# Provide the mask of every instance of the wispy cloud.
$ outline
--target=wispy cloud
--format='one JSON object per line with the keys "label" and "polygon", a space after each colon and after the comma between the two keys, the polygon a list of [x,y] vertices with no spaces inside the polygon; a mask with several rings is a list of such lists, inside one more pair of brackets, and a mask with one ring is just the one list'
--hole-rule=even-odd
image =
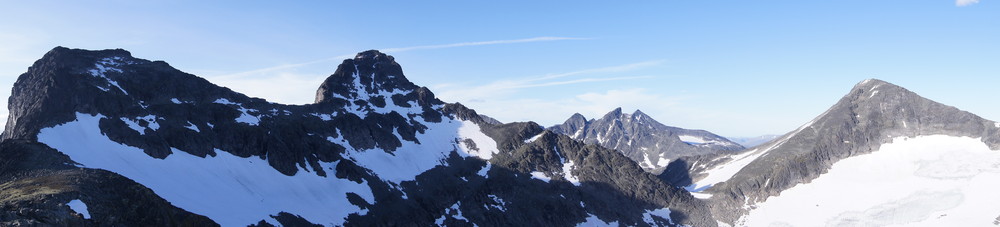
{"label": "wispy cloud", "polygon": [[[505,44],[526,43],[537,42],[575,40],[588,40],[592,38],[563,37],[536,37],[532,38],[505,40],[481,41],[477,42],[467,42],[447,44],[415,46],[408,47],[390,48],[380,49],[380,51],[387,53],[396,53],[417,50],[439,49],[474,46],[494,45]],[[237,77],[292,69],[314,64],[332,61],[336,61],[353,57],[353,54],[347,54],[306,62],[290,64],[286,64],[264,68],[216,76],[219,77]]]}
{"label": "wispy cloud", "polygon": [[533,79],[528,81],[536,81],[553,79],[584,74],[603,73],[610,73],[625,72],[642,68],[647,67],[654,66],[662,64],[665,60],[654,60],[650,61],[646,61],[616,66],[588,69],[571,72],[562,73],[545,75],[539,78]]}
{"label": "wispy cloud", "polygon": [[[474,86],[458,86],[454,84],[435,85],[434,88],[439,90],[439,96],[449,101],[467,102],[473,100],[495,99],[502,96],[514,93],[521,89],[528,88],[544,87],[608,81],[630,80],[652,78],[652,76],[607,76],[606,74],[626,73],[632,71],[644,68],[660,65],[665,61],[662,60],[654,60],[606,67],[586,69],[570,72],[554,74],[550,74],[538,77],[529,77],[517,79],[498,80],[484,85]],[[578,78],[589,75],[591,77]]]}
{"label": "wispy cloud", "polygon": [[970,5],[974,4],[979,3],[979,0],[956,0],[956,6],[957,6],[961,7]]}
{"label": "wispy cloud", "polygon": [[511,86],[512,89],[517,88],[543,87],[552,86],[574,84],[580,83],[597,82],[607,81],[626,80],[639,79],[654,78],[651,76],[629,76],[627,77],[621,77],[599,78],[587,78],[571,80],[557,81],[550,82],[529,84],[525,84],[518,86]]}
{"label": "wispy cloud", "polygon": [[496,40],[492,41],[470,42],[437,45],[415,46],[411,47],[393,48],[382,49],[381,51],[389,53],[429,49],[438,49],[458,47],[475,46],[489,45],[521,43],[538,42],[551,41],[574,40],[587,40],[592,38],[559,37],[536,37],[534,38],[508,40]]}

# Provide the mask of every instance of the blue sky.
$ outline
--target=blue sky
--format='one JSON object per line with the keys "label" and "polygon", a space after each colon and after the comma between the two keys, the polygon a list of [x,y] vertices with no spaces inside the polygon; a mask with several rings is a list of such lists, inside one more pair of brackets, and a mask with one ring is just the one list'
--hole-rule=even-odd
{"label": "blue sky", "polygon": [[301,104],[312,102],[319,83],[334,70],[341,59],[367,49],[381,49],[395,56],[412,82],[429,87],[444,101],[459,102],[504,121],[535,121],[546,126],[562,122],[576,111],[594,119],[619,106],[630,112],[638,108],[667,125],[709,130],[725,136],[753,136],[765,134],[783,134],[814,118],[844,95],[855,84],[867,78],[877,78],[901,85],[929,98],[995,120],[1000,120],[1000,38],[1000,5],[994,1],[895,1],[662,1],[615,3],[544,2],[390,1],[341,2],[337,1],[256,2],[152,1],[32,1],[5,2],[0,15],[0,95],[7,97],[14,81],[31,63],[55,46],[91,49],[125,48],[140,58],[167,61],[178,69],[204,77],[222,86],[280,103]]}

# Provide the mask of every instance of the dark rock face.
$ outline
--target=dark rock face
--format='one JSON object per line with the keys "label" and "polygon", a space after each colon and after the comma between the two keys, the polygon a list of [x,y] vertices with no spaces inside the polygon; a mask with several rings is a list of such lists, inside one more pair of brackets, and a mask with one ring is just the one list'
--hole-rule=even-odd
{"label": "dark rock face", "polygon": [[742,169],[727,181],[706,190],[712,194],[713,212],[720,220],[731,223],[746,212],[742,206],[758,203],[798,184],[808,182],[826,172],[832,164],[845,158],[869,153],[898,137],[912,137],[924,135],[944,135],[980,138],[992,149],[1000,149],[1000,128],[997,123],[958,109],[929,100],[901,87],[875,79],[861,82],[837,103],[824,113],[797,130],[747,152],[767,152]]}
{"label": "dark rock face", "polygon": [[594,120],[588,120],[580,114],[574,114],[562,124],[550,127],[553,132],[564,134],[588,144],[597,144],[612,149],[618,150],[636,162],[643,168],[652,173],[659,174],[666,168],[670,160],[674,160],[683,157],[719,153],[727,153],[744,149],[744,147],[732,142],[727,139],[703,130],[691,130],[667,126],[660,123],[638,110],[631,114],[622,113],[621,108],[617,108],[600,119]]}
{"label": "dark rock face", "polygon": [[[646,173],[619,152],[575,141],[564,135],[545,133],[529,143],[524,142],[543,132],[542,127],[528,123],[501,124],[459,104],[449,104],[436,99],[430,90],[410,83],[392,57],[375,51],[365,51],[346,61],[318,88],[315,105],[283,105],[245,96],[173,68],[163,62],[138,59],[123,50],[87,51],[59,47],[49,52],[17,80],[10,101],[11,117],[3,134],[4,143],[21,142],[9,149],[0,146],[4,154],[0,186],[16,190],[34,190],[38,184],[24,182],[57,177],[50,185],[80,187],[28,198],[0,198],[9,209],[30,208],[35,215],[6,214],[18,223],[108,225],[213,225],[212,220],[173,206],[147,188],[115,172],[75,167],[64,151],[54,150],[38,142],[41,130],[76,120],[78,113],[99,117],[100,134],[117,143],[141,149],[149,158],[164,159],[181,152],[203,158],[218,157],[223,151],[251,162],[263,160],[276,171],[288,176],[308,174],[365,184],[370,189],[373,200],[348,192],[345,207],[357,207],[363,211],[347,215],[344,224],[365,226],[460,225],[574,226],[592,216],[604,221],[638,226],[687,224],[699,226],[715,226],[706,204]],[[435,167],[416,174],[415,179],[396,182],[385,179],[356,156],[361,152],[384,152],[396,157],[404,145],[450,143],[448,150],[419,152],[446,154]],[[489,150],[488,145],[449,135],[441,138],[422,137],[434,125],[465,120],[478,126],[481,132],[496,142],[498,152],[486,160],[461,153],[460,146],[477,151]],[[298,213],[278,212],[250,225],[305,225],[310,223]],[[91,207],[93,219],[83,220],[59,204],[68,201],[77,196]],[[669,207],[671,220],[649,215],[648,211]],[[532,178],[533,171],[554,178],[548,182]],[[566,180],[566,171],[579,178],[579,186]],[[571,160],[575,165],[564,169]]]}

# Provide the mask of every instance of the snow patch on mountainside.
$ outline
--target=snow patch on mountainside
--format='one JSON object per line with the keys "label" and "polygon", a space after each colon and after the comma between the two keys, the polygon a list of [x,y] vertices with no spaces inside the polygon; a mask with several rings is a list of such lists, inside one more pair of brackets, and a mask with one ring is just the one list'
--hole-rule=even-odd
{"label": "snow patch on mountainside", "polygon": [[552,177],[547,176],[544,172],[536,171],[534,171],[530,173],[531,177],[532,178],[536,179],[541,180],[547,183],[550,182],[551,178]]}
{"label": "snow patch on mountainside", "polygon": [[679,136],[678,136],[681,141],[691,144],[701,144],[706,143],[706,140],[704,138],[700,137],[693,136],[687,135],[681,135]]}
{"label": "snow patch on mountainside", "polygon": [[[418,175],[436,166],[443,165],[446,157],[456,150],[461,157],[477,157],[488,161],[495,154],[499,152],[496,141],[481,132],[480,127],[471,121],[454,120],[445,118],[439,123],[423,122],[420,118],[416,120],[428,127],[424,134],[415,134],[419,143],[404,140],[396,132],[396,135],[402,143],[401,147],[390,153],[380,149],[372,149],[359,151],[354,149],[343,138],[326,138],[331,142],[336,143],[347,148],[347,157],[359,165],[372,171],[382,179],[397,184],[404,181],[411,181]],[[338,129],[338,134],[342,134]]]}
{"label": "snow patch on mountainside", "polygon": [[699,192],[705,190],[713,185],[727,180],[731,178],[743,168],[759,157],[766,153],[767,150],[762,151],[755,150],[736,155],[731,157],[732,160],[725,164],[719,165],[712,169],[706,171],[707,176],[686,187],[687,190],[693,192]]}
{"label": "snow patch on mountainside", "polygon": [[580,186],[580,181],[578,177],[572,173],[574,163],[573,161],[569,161],[565,163],[563,163],[562,169],[564,178],[571,183],[576,186]]}
{"label": "snow patch on mountainside", "polygon": [[620,226],[617,221],[611,222],[605,222],[601,220],[597,217],[592,214],[587,213],[589,215],[585,220],[585,221],[576,225],[578,227],[607,227],[616,226],[614,227]]}
{"label": "snow patch on mountainside", "polygon": [[[350,113],[354,114],[363,119],[366,118],[369,112],[373,112],[382,114],[386,114],[392,112],[396,112],[404,116],[411,114],[419,114],[423,111],[419,104],[415,101],[409,101],[406,103],[409,107],[398,106],[391,98],[396,95],[404,96],[414,92],[411,90],[401,90],[397,88],[392,88],[392,90],[386,90],[375,87],[374,84],[368,85],[361,82],[361,78],[357,71],[358,66],[354,65],[356,72],[352,74],[353,80],[353,85],[350,93],[352,97],[345,97],[336,93],[331,93],[332,97],[345,100],[347,104],[344,108]],[[371,104],[371,100],[376,98],[382,99],[386,106],[380,107]],[[364,101],[362,105],[358,105],[358,101]],[[375,77],[373,72],[371,78]]]}
{"label": "snow patch on mountainside", "polygon": [[82,215],[84,219],[90,219],[91,217],[87,205],[77,198],[76,200],[69,201],[66,205],[70,207],[73,211]]}
{"label": "snow patch on mountainside", "polygon": [[[124,62],[122,57],[114,57],[112,58],[105,58],[101,60],[96,63],[93,69],[88,70],[88,73],[92,76],[102,78],[109,84],[117,88],[121,91],[127,96],[129,94],[121,87],[120,87],[117,81],[113,80],[106,76],[106,72],[114,72],[121,73],[124,71],[116,67],[126,64],[131,64],[131,62]],[[98,86],[96,87],[106,92],[111,89],[104,87]]]}
{"label": "snow patch on mountainside", "polygon": [[227,105],[235,105],[241,113],[241,115],[235,119],[236,122],[249,124],[250,125],[258,125],[260,121],[258,117],[250,114],[251,112],[258,113],[261,111],[254,109],[248,109],[244,107],[241,103],[236,103],[224,98],[219,98],[212,103]]}
{"label": "snow patch on mountainside", "polygon": [[454,205],[446,209],[444,214],[442,216],[435,220],[435,224],[439,226],[443,226],[444,222],[445,221],[447,217],[451,217],[457,220],[460,220],[468,222],[468,221],[463,215],[460,208],[461,204],[461,202],[456,202]]}
{"label": "snow patch on mountainside", "polygon": [[523,142],[525,143],[531,143],[540,138],[545,134],[545,131],[543,131],[543,132],[528,139]]}
{"label": "snow patch on mountainside", "polygon": [[[671,211],[667,208],[660,208],[662,209],[651,210],[647,210],[643,215],[643,221],[651,226],[667,226],[676,224],[673,221],[670,216]],[[661,220],[655,220],[653,216],[664,219],[666,223],[661,222]]]}
{"label": "snow patch on mountainside", "polygon": [[[101,132],[98,122],[105,116],[77,113],[75,121],[40,130],[37,140],[67,155],[73,160],[89,168],[105,169],[125,176],[151,189],[157,194],[179,208],[205,216],[224,226],[244,226],[255,223],[283,211],[298,215],[314,223],[329,223],[341,225],[350,213],[364,214],[368,211],[350,204],[347,199],[347,193],[355,193],[372,205],[376,202],[368,185],[334,177],[331,172],[326,178],[304,171],[290,177],[279,172],[258,157],[242,158],[217,149],[214,157],[201,158],[173,148],[173,153],[164,159],[156,159],[145,154],[141,149],[113,142]],[[333,167],[338,163],[321,163],[325,167]]]}
{"label": "snow patch on mountainside", "polygon": [[875,226],[900,225],[943,226],[990,226],[1000,214],[1000,194],[995,193],[1000,184],[1000,152],[990,150],[980,139],[935,135],[910,138],[897,138],[872,153],[848,158],[835,163],[828,172],[808,183],[798,185],[760,203],[736,224],[743,226]]}

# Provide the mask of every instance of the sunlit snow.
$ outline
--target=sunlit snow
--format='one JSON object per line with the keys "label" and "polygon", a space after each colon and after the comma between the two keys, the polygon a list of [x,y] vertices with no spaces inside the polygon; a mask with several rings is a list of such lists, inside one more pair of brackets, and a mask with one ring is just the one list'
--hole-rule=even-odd
{"label": "sunlit snow", "polygon": [[547,176],[544,172],[536,171],[534,171],[530,173],[531,177],[535,179],[541,180],[547,183],[551,180],[551,177]]}
{"label": "sunlit snow", "polygon": [[[107,83],[117,88],[121,91],[126,95],[129,95],[116,81],[109,78],[104,74],[110,71],[121,73],[124,71],[116,67],[127,63],[121,61],[124,59],[121,57],[114,57],[112,58],[105,58],[101,60],[96,63],[93,69],[87,70],[92,76],[97,77],[105,79]],[[98,88],[106,92],[110,89],[98,86]],[[127,62],[129,65],[132,62]]]}
{"label": "sunlit snow", "polygon": [[250,112],[259,112],[258,110],[250,109],[245,108],[241,103],[236,103],[229,100],[225,98],[219,98],[212,103],[228,105],[233,105],[237,106],[237,108],[241,113],[241,115],[235,119],[236,122],[249,124],[250,125],[258,125],[260,121],[258,117],[250,114]]}
{"label": "sunlit snow", "polygon": [[562,169],[564,178],[571,183],[576,186],[580,186],[580,181],[578,177],[572,173],[573,165],[574,167],[574,163],[573,161],[569,161],[565,163],[563,163]]}
{"label": "sunlit snow", "polygon": [[[436,166],[443,164],[443,160],[453,151],[458,151],[459,156],[466,157],[474,156],[486,160],[491,159],[493,155],[499,152],[495,141],[481,132],[479,126],[470,121],[454,120],[445,118],[439,123],[420,122],[428,127],[424,134],[415,134],[420,143],[411,142],[400,139],[402,145],[390,154],[380,149],[372,149],[360,151],[352,149],[345,139],[332,137],[326,138],[331,142],[336,143],[348,148],[347,156],[353,160],[359,165],[371,170],[383,180],[396,183],[413,180],[416,176]],[[456,138],[460,141],[457,143],[446,138]],[[338,129],[338,134],[342,134]]]}
{"label": "sunlit snow", "polygon": [[523,142],[525,143],[531,143],[540,138],[544,135],[546,131],[543,131],[543,132],[528,139]]}
{"label": "sunlit snow", "polygon": [[[98,122],[104,116],[76,113],[77,120],[41,130],[37,140],[67,155],[73,160],[89,168],[105,169],[125,176],[149,188],[172,204],[188,211],[205,216],[224,226],[244,226],[255,223],[283,211],[302,216],[311,222],[341,224],[349,214],[368,212],[348,203],[346,193],[355,193],[372,205],[376,202],[368,185],[334,177],[322,177],[309,172],[301,171],[293,176],[283,175],[258,157],[241,158],[216,149],[217,156],[202,158],[172,148],[173,153],[164,159],[156,159],[145,154],[141,149],[124,145],[110,140],[99,130]],[[325,168],[332,168],[337,163],[321,163]]]}
{"label": "sunlit snow", "polygon": [[664,219],[668,222],[670,223],[674,223],[670,216],[671,211],[667,208],[660,208],[662,209],[650,210],[646,211],[643,215],[643,221],[652,226],[661,226],[657,224],[656,223],[652,216],[656,216]]}
{"label": "sunlit snow", "polygon": [[725,164],[719,165],[712,169],[706,171],[707,176],[686,187],[687,191],[698,192],[705,190],[713,185],[727,180],[731,178],[740,170],[762,155],[767,152],[755,150],[754,150],[730,157],[732,160]]}
{"label": "sunlit snow", "polygon": [[872,153],[848,158],[835,163],[828,172],[808,183],[798,185],[762,202],[737,224],[744,226],[877,226],[900,225],[941,226],[992,226],[1000,213],[1000,194],[995,192],[1000,186],[1000,152],[990,150],[986,144],[975,138],[936,135],[911,138],[897,138]]}
{"label": "sunlit snow", "polygon": [[597,217],[592,214],[587,213],[589,215],[585,220],[585,221],[576,225],[578,227],[603,227],[620,226],[617,221],[613,222],[605,222],[601,220]]}
{"label": "sunlit snow", "polygon": [[687,135],[680,135],[679,138],[682,141],[688,143],[699,144],[706,143],[706,140],[703,139],[705,138]]}

